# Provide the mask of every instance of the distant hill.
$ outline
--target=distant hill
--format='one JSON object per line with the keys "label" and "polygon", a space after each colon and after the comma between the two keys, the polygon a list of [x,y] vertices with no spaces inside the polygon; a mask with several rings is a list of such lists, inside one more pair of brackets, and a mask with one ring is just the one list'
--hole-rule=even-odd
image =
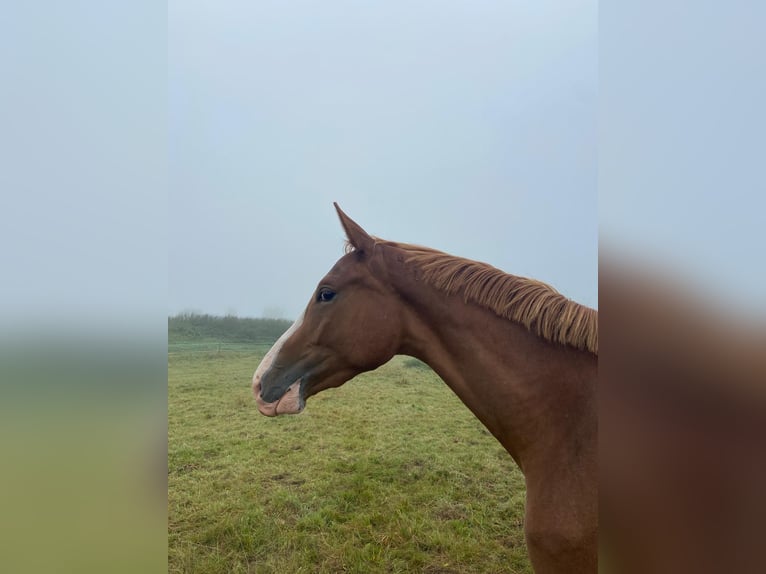
{"label": "distant hill", "polygon": [[168,318],[168,343],[203,341],[212,341],[265,344],[270,344],[276,341],[291,325],[292,321],[280,319],[244,318],[233,316],[217,316],[205,314],[183,313]]}

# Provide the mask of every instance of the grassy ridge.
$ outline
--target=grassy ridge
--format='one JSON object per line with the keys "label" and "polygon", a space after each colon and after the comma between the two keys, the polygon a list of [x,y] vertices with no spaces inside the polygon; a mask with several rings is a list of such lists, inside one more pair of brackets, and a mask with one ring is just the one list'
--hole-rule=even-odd
{"label": "grassy ridge", "polygon": [[273,343],[283,333],[288,329],[292,322],[287,320],[279,319],[245,318],[233,316],[226,316],[222,317],[205,314],[183,313],[168,318],[168,344],[204,341],[214,341],[232,343]]}
{"label": "grassy ridge", "polygon": [[523,539],[524,478],[501,447],[432,371],[409,359],[399,357],[375,372],[362,375],[343,386],[311,398],[304,414],[270,419],[257,414],[248,383],[263,351],[223,353],[173,353],[169,358],[168,474],[169,482],[169,572],[228,573],[291,573],[378,572],[475,573],[530,572]]}

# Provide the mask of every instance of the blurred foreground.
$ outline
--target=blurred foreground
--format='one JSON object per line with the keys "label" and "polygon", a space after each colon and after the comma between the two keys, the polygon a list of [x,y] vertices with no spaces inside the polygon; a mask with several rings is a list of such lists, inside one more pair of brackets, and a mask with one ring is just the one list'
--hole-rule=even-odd
{"label": "blurred foreground", "polygon": [[70,327],[68,336],[49,329],[2,341],[0,348],[0,386],[3,398],[0,408],[0,509],[0,572],[118,573],[163,572],[166,568],[166,359],[164,342],[152,345],[140,339],[111,332],[81,332],[73,335]]}
{"label": "blurred foreground", "polygon": [[725,296],[715,297],[652,265],[632,264],[612,253],[600,261],[600,472],[602,571],[625,573],[738,572],[766,572],[766,384],[766,332],[759,320],[736,312]]}

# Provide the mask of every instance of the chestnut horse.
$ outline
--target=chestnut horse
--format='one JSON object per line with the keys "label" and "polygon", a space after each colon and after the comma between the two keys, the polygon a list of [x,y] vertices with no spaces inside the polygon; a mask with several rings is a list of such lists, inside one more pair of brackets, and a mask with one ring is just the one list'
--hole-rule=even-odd
{"label": "chestnut horse", "polygon": [[597,410],[596,391],[598,356],[597,311],[571,301],[543,283],[505,273],[489,265],[455,257],[427,248],[380,240],[369,235],[334,204],[348,239],[347,252],[320,282],[301,318],[279,339],[263,359],[253,377],[253,390],[260,413],[270,416],[302,412],[307,398],[325,389],[340,386],[358,374],[379,367],[398,354],[414,356],[428,364],[498,440],[522,469],[526,483],[525,533],[529,555],[536,574],[597,572]]}

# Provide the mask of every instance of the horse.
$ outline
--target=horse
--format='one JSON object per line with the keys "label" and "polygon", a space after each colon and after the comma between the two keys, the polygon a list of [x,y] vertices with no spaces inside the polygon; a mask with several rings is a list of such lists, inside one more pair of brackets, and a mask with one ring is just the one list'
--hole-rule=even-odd
{"label": "horse", "polygon": [[360,373],[375,369],[399,354],[415,357],[429,365],[503,446],[522,471],[526,481],[525,536],[529,558],[536,574],[596,573],[598,560],[597,425],[598,311],[572,301],[540,281],[508,274],[487,264],[453,256],[434,249],[379,239],[370,235],[334,204],[347,238],[345,253],[319,283],[304,312],[265,355],[254,374],[252,385],[258,411],[267,416],[300,413],[308,398],[328,388],[338,387]]}

